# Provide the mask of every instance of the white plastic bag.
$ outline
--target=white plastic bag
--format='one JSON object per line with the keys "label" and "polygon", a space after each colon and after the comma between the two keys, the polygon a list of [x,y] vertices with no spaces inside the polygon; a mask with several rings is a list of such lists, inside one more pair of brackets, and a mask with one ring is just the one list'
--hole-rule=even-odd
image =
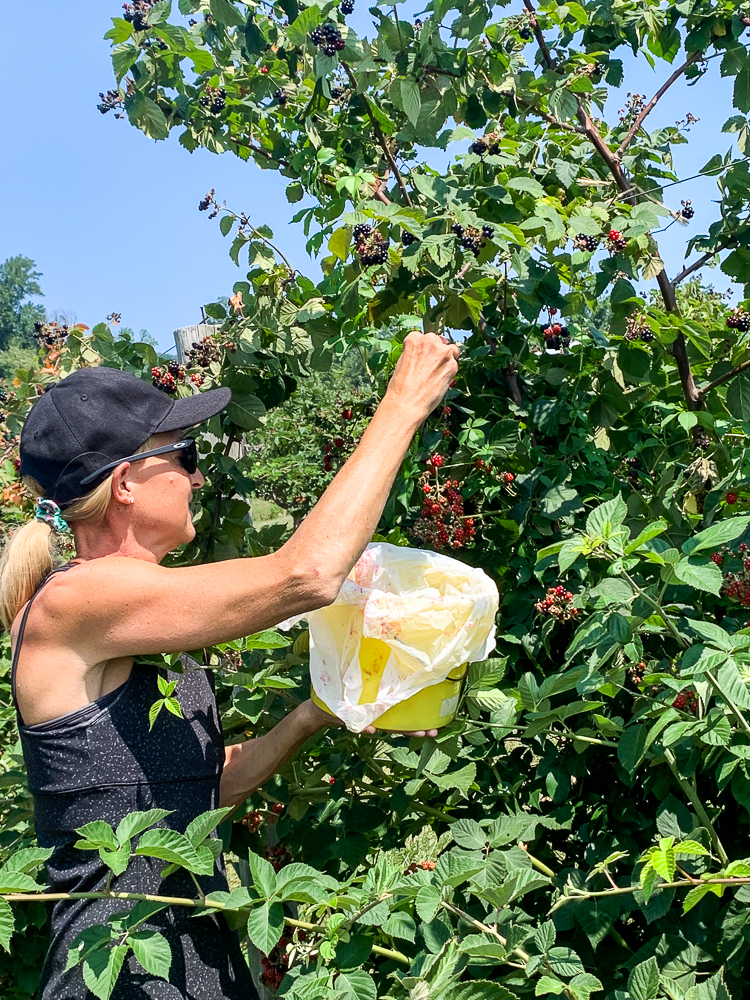
{"label": "white plastic bag", "polygon": [[[420,690],[444,680],[460,664],[484,660],[495,645],[495,618],[499,601],[497,586],[485,572],[433,551],[406,548],[384,543],[370,544],[350,573],[333,605],[304,615],[310,625],[310,667],[313,689],[320,700],[354,732],[361,732],[387,710]],[[379,638],[391,649],[374,699],[359,705],[364,686],[359,660],[361,638]]]}

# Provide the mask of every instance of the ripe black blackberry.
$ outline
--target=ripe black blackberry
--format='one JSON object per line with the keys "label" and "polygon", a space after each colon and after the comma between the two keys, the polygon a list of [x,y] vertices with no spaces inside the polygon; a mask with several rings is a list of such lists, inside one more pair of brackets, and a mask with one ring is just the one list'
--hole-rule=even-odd
{"label": "ripe black blackberry", "polygon": [[519,37],[524,40],[528,40],[532,37],[532,33],[530,27],[522,27],[519,31]]}
{"label": "ripe black blackberry", "polygon": [[177,360],[172,360],[168,363],[167,368],[168,372],[176,378],[182,376],[184,379],[185,372],[184,368]]}
{"label": "ripe black blackberry", "polygon": [[597,60],[593,65],[593,71],[592,71],[594,75],[602,75],[606,70],[606,65]]}
{"label": "ripe black blackberry", "polygon": [[370,237],[372,233],[372,228],[369,224],[361,223],[354,226],[352,235],[355,241],[359,243]]}
{"label": "ripe black blackberry", "polygon": [[193,342],[191,348],[186,351],[186,357],[192,367],[208,368],[212,362],[221,361],[222,357],[222,351],[221,347],[214,338],[209,335],[198,342]]}
{"label": "ripe black blackberry", "polygon": [[[101,114],[105,114],[114,109],[124,107],[124,102],[118,90],[110,90],[105,93],[99,92],[100,102],[97,107]],[[122,112],[114,114],[116,118],[123,118]]]}
{"label": "ripe black blackberry", "polygon": [[209,113],[217,114],[224,110],[226,103],[226,92],[224,88],[207,86],[204,92],[199,99],[202,106],[208,109]]}
{"label": "ripe black blackberry", "polygon": [[465,229],[463,235],[460,239],[460,244],[462,248],[471,252],[475,257],[479,256],[480,250],[486,241],[483,237],[481,232],[475,228],[470,226]]}
{"label": "ripe black blackberry", "polygon": [[730,313],[726,320],[727,327],[744,333],[750,331],[750,314],[743,306],[738,306]]}
{"label": "ripe black blackberry", "polygon": [[595,236],[590,236],[582,233],[578,233],[575,238],[574,243],[577,249],[589,252],[593,252],[598,248],[599,242],[599,238]]}
{"label": "ripe black blackberry", "polygon": [[489,225],[483,225],[481,231],[483,237],[488,240],[492,240],[494,236],[494,228]]}
{"label": "ripe black blackberry", "polygon": [[389,244],[387,240],[382,237],[380,233],[376,230],[366,237],[357,247],[357,252],[359,256],[361,264],[365,267],[373,265],[380,265],[386,263],[389,258]]}
{"label": "ripe black blackberry", "polygon": [[651,342],[656,338],[651,330],[645,317],[638,312],[628,317],[626,324],[626,331],[624,335],[624,339],[630,342],[641,341],[645,343]]}
{"label": "ripe black blackberry", "polygon": [[344,92],[342,88],[334,86],[330,88],[331,98],[334,100],[338,100],[343,96]]}
{"label": "ripe black blackberry", "polygon": [[4,403],[7,402],[8,396],[6,392],[2,390],[0,390],[0,403]]}
{"label": "ripe black blackberry", "polygon": [[339,5],[339,9],[343,16],[347,16],[352,14],[354,10],[354,4],[353,0],[341,0]]}
{"label": "ripe black blackberry", "polygon": [[199,211],[207,211],[211,206],[213,202],[215,193],[215,189],[213,189],[208,193],[204,197],[199,203]]}
{"label": "ripe black blackberry", "polygon": [[451,226],[451,230],[455,235],[459,237],[463,236],[464,231],[464,227],[460,224],[456,222]]}
{"label": "ripe black blackberry", "polygon": [[281,107],[285,107],[288,102],[288,95],[283,89],[279,88],[274,92],[273,98]]}
{"label": "ripe black blackberry", "polygon": [[134,0],[134,3],[127,3],[123,4],[123,18],[132,24],[134,31],[139,32],[148,30],[150,27],[148,20],[148,16],[151,8],[155,0]]}
{"label": "ripe black blackberry", "polygon": [[314,46],[320,46],[324,41],[325,37],[321,26],[317,26],[310,34],[310,40]]}
{"label": "ripe black blackberry", "polygon": [[640,338],[642,342],[647,343],[653,342],[655,338],[655,334],[650,330],[643,330],[641,333]]}
{"label": "ripe black blackberry", "polygon": [[417,242],[418,242],[418,238],[413,234],[406,230],[402,230],[401,236],[401,240],[404,247],[407,247]]}
{"label": "ripe black blackberry", "polygon": [[472,143],[470,147],[470,152],[474,153],[475,155],[482,156],[487,152],[488,147],[487,143],[483,138],[479,138]]}
{"label": "ripe black blackberry", "polygon": [[695,212],[690,199],[686,200],[681,200],[682,209],[680,213],[683,219],[688,220],[693,219]]}

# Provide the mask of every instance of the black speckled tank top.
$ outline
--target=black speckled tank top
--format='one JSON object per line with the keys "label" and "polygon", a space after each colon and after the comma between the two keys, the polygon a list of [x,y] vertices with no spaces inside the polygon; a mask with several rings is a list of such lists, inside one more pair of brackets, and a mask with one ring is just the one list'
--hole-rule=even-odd
{"label": "black speckled tank top", "polygon": [[[135,662],[129,679],[116,690],[80,710],[39,725],[25,726],[18,714],[19,729],[30,789],[34,796],[36,832],[40,846],[54,850],[46,865],[51,892],[88,892],[104,890],[109,872],[97,853],[75,849],[76,829],[97,818],[116,826],[128,812],[158,808],[173,810],[161,825],[183,832],[196,815],[218,807],[224,748],[211,674],[201,668],[171,675],[184,716],[182,720],[162,710],[149,731],[149,708],[159,697],[156,667]],[[172,961],[169,982],[147,974],[130,952],[120,974],[111,1000],[132,1000],[143,997],[164,1000],[258,1000],[236,933],[230,931],[221,914],[195,918],[191,909],[176,907],[159,912],[146,926],[160,931],[170,943]],[[106,921],[110,914],[129,908],[122,900],[79,900],[55,902],[51,910],[51,943],[42,974],[41,1000],[94,1000],[83,981],[81,964],[65,972],[68,951],[76,935],[85,927]],[[163,861],[138,855],[123,874],[112,882],[113,890],[195,898],[195,886],[188,872],[178,871],[162,880]],[[228,888],[222,863],[211,877],[198,877],[204,893]],[[12,664],[12,686],[14,701],[16,665],[31,601],[22,617]],[[71,569],[70,562],[53,573]]]}

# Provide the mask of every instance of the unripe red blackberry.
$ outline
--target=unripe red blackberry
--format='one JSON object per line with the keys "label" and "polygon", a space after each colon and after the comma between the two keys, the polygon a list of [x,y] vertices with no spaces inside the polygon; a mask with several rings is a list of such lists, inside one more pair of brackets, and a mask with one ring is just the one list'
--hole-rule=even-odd
{"label": "unripe red blackberry", "polygon": [[680,710],[684,709],[687,703],[687,700],[684,694],[678,694],[672,703],[673,707]]}
{"label": "unripe red blackberry", "polygon": [[725,501],[728,505],[732,505],[736,504],[738,499],[738,495],[734,492],[730,491],[725,495]]}
{"label": "unripe red blackberry", "polygon": [[718,566],[722,566],[724,560],[724,556],[719,552],[715,552],[711,554],[710,559]]}

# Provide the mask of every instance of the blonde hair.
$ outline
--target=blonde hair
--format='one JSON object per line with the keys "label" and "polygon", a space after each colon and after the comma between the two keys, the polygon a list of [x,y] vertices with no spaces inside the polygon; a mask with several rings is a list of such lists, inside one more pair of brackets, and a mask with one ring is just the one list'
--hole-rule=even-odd
{"label": "blonde hair", "polygon": [[[0,620],[5,630],[10,630],[13,620],[59,562],[61,553],[58,533],[46,522],[34,519],[16,529],[5,542],[0,557]],[[69,524],[78,521],[95,523],[103,521],[108,509],[111,498],[112,473],[105,480],[85,495],[71,503],[62,513],[63,519]],[[32,477],[24,476],[21,480],[34,497],[44,497],[44,490]],[[139,453],[159,445],[151,437],[134,452]]]}

